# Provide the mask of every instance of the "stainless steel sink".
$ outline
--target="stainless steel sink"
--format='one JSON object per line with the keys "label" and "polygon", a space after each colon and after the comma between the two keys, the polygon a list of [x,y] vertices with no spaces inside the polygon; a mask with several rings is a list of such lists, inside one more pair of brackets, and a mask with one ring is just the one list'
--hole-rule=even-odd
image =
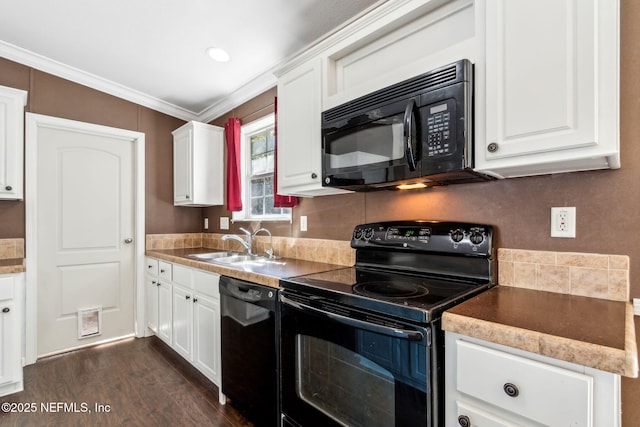
{"label": "stainless steel sink", "polygon": [[202,261],[223,264],[242,268],[246,266],[271,265],[284,265],[287,263],[276,259],[254,254],[246,254],[230,251],[222,251],[220,252],[201,253],[189,254],[186,256]]}
{"label": "stainless steel sink", "polygon": [[203,261],[209,261],[214,260],[219,258],[230,257],[234,255],[239,255],[238,253],[230,251],[222,251],[218,252],[202,253],[190,254],[186,255],[191,258],[197,259]]}

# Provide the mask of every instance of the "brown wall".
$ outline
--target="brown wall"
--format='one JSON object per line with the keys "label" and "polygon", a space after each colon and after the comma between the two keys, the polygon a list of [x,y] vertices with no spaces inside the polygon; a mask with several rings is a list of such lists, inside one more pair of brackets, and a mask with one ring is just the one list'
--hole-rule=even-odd
{"label": "brown wall", "polygon": [[[249,224],[250,229],[265,225],[276,235],[284,236],[348,240],[355,224],[392,219],[420,219],[472,221],[496,225],[498,233],[498,245],[502,247],[562,251],[574,251],[630,255],[631,261],[632,297],[640,297],[640,247],[637,243],[640,221],[640,86],[637,79],[640,69],[640,25],[640,1],[622,0],[621,63],[621,140],[622,169],[616,170],[585,172],[513,179],[479,184],[470,184],[407,192],[384,191],[302,199],[294,211],[292,223]],[[181,125],[183,121],[0,58],[0,84],[30,91],[27,111],[145,132],[146,136],[146,232],[154,233],[200,232],[203,216],[210,218],[210,232],[218,232],[219,216],[231,216],[223,207],[201,209],[172,207],[172,140],[170,132]],[[551,206],[577,206],[577,237],[573,239],[549,238]],[[235,115],[247,123],[273,111],[275,88],[211,122],[222,127],[228,118]],[[24,237],[24,202],[0,201],[0,238]],[[640,380],[623,379],[624,425],[633,425],[632,419],[640,417]],[[300,215],[308,216],[308,232],[298,232]]]}
{"label": "brown wall", "polygon": [[[183,121],[118,98],[16,63],[0,58],[0,84],[29,91],[26,111],[34,113],[93,123],[136,131],[145,132],[146,166],[146,233],[191,232],[200,230],[201,215],[200,209],[182,208],[174,208],[172,192],[173,181],[172,162],[172,137],[170,132],[184,123]],[[0,201],[0,238],[17,238],[24,237],[25,231],[24,201]]]}

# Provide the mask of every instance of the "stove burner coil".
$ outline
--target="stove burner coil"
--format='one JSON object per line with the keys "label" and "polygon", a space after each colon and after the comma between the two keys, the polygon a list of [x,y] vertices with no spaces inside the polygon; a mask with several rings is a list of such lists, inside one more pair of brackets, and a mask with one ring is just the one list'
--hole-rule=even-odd
{"label": "stove burner coil", "polygon": [[360,295],[388,299],[415,298],[424,296],[429,293],[428,289],[424,286],[420,284],[403,283],[391,281],[372,281],[358,284],[354,286],[353,291]]}

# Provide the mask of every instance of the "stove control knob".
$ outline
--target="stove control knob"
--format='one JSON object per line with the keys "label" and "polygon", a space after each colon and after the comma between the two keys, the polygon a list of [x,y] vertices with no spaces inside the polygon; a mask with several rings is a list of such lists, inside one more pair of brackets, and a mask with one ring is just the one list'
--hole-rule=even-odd
{"label": "stove control knob", "polygon": [[470,239],[473,244],[477,245],[483,242],[484,238],[483,234],[481,232],[477,231],[472,231],[470,235]]}
{"label": "stove control knob", "polygon": [[372,228],[368,228],[364,230],[364,239],[367,240],[371,239],[372,238],[374,234],[374,230]]}
{"label": "stove control knob", "polygon": [[462,229],[455,229],[450,232],[450,236],[453,241],[457,243],[461,241],[464,237],[464,233]]}
{"label": "stove control knob", "polygon": [[354,230],[353,237],[354,240],[358,240],[362,238],[363,232],[363,230],[359,228],[358,228]]}

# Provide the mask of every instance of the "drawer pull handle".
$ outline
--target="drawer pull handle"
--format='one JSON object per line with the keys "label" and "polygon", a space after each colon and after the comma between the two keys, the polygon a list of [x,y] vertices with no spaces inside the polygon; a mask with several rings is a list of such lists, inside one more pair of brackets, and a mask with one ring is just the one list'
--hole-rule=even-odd
{"label": "drawer pull handle", "polygon": [[519,390],[517,386],[511,383],[505,383],[503,387],[503,389],[507,395],[514,398],[518,396],[519,394]]}
{"label": "drawer pull handle", "polygon": [[8,313],[10,312],[10,308],[8,307],[6,307],[2,309],[3,314],[4,313]]}
{"label": "drawer pull handle", "polygon": [[460,415],[458,418],[458,422],[461,427],[471,427],[471,422],[468,416],[464,415]]}

